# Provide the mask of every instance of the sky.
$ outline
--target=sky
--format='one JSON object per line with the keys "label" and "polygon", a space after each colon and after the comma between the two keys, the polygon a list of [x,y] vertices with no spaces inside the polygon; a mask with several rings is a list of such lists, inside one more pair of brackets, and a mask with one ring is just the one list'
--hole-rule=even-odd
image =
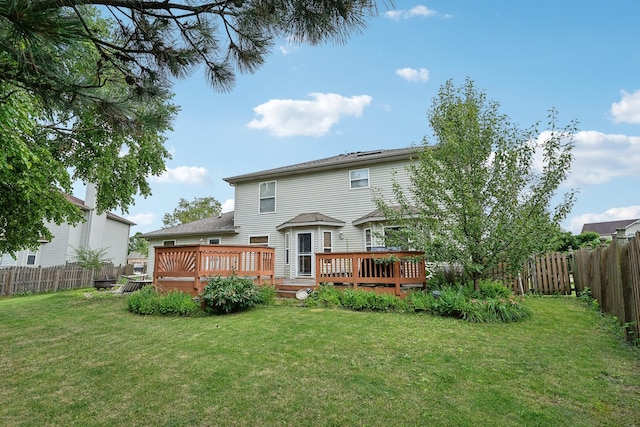
{"label": "sky", "polygon": [[[460,87],[468,77],[516,124],[524,130],[539,122],[541,131],[546,131],[549,109],[557,109],[560,128],[575,119],[578,123],[572,168],[568,179],[558,191],[577,190],[577,200],[562,227],[577,234],[585,223],[640,217],[640,2],[636,0],[597,1],[593,0],[533,1],[489,0],[427,1],[395,0],[394,10],[380,3],[378,16],[370,18],[364,31],[352,34],[345,44],[330,43],[319,46],[297,45],[284,40],[278,41],[264,65],[252,74],[239,75],[232,92],[217,93],[206,82],[201,71],[174,85],[175,102],[181,109],[165,144],[173,155],[163,176],[150,178],[152,195],[146,199],[139,196],[127,212],[115,212],[136,223],[130,234],[145,233],[162,228],[162,215],[173,212],[181,198],[216,197],[226,211],[233,210],[234,189],[222,178],[353,152],[408,147],[431,135],[426,115],[439,88],[448,80]],[[85,190],[77,187],[73,194],[83,199]]]}

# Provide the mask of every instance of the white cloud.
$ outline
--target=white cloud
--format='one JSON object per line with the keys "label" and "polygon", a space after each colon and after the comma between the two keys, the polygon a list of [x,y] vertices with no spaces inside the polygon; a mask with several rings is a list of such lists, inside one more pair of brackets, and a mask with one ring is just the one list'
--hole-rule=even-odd
{"label": "white cloud", "polygon": [[596,131],[581,131],[575,135],[574,162],[568,184],[576,186],[588,184],[600,184],[608,182],[617,177],[640,176],[640,136],[631,136],[616,134],[607,134]]}
{"label": "white cloud", "polygon": [[372,99],[369,95],[354,96],[349,98],[337,94],[311,93],[312,100],[273,99],[254,108],[255,114],[262,117],[248,122],[247,127],[254,129],[264,129],[269,130],[271,134],[278,136],[322,136],[328,133],[333,125],[337,124],[343,116],[351,116],[358,117],[362,116],[363,109],[371,103]]}
{"label": "white cloud", "polygon": [[587,223],[602,222],[640,218],[640,205],[633,205],[633,206],[614,208],[609,209],[602,213],[588,213],[577,216],[571,218],[569,225],[569,231],[575,234],[580,233],[583,225]]}
{"label": "white cloud", "polygon": [[631,94],[624,91],[621,92],[622,98],[619,102],[611,104],[611,112],[614,122],[619,123],[621,122],[626,123],[640,124],[640,90],[638,90]]}
{"label": "white cloud", "polygon": [[221,212],[222,213],[230,212],[234,210],[235,200],[233,199],[227,199],[226,201],[222,203],[222,207]]}
{"label": "white cloud", "polygon": [[415,69],[406,67],[408,68],[397,69],[396,72],[397,75],[406,80],[412,82],[425,82],[429,80],[429,72],[426,68]]}
{"label": "white cloud", "polygon": [[[578,187],[586,185],[604,184],[618,177],[640,176],[640,136],[630,136],[618,134],[607,134],[597,131],[580,131],[575,134],[573,154],[574,158],[568,178],[564,185],[572,187]],[[534,159],[534,168],[538,171],[542,171],[542,153],[539,149]],[[538,138],[539,143],[550,136],[550,131],[545,131],[540,134]]]}
{"label": "white cloud", "polygon": [[158,177],[151,177],[149,181],[160,183],[169,183],[192,184],[205,184],[210,182],[207,169],[203,167],[187,166],[180,166],[176,168],[170,168],[166,170]]}
{"label": "white cloud", "polygon": [[[386,12],[385,15],[388,18],[393,20],[408,19],[415,17],[426,17],[438,15],[438,12],[427,7],[422,5],[418,5],[408,10],[395,10]],[[446,15],[446,17],[450,17],[450,15]]]}
{"label": "white cloud", "polygon": [[152,224],[155,220],[157,216],[153,213],[139,213],[141,214],[136,214],[128,216],[125,218],[137,224],[138,225],[148,225]]}

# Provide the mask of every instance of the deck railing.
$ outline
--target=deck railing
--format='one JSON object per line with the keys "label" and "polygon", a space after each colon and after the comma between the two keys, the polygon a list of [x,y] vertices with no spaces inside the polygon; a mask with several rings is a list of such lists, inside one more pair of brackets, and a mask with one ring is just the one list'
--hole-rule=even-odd
{"label": "deck railing", "polygon": [[155,247],[154,283],[162,292],[176,289],[195,295],[201,293],[209,277],[235,275],[249,277],[260,283],[266,281],[273,285],[275,280],[274,275],[274,249],[269,247],[242,245],[183,245],[170,247],[160,246]]}
{"label": "deck railing", "polygon": [[426,274],[424,256],[424,252],[416,251],[383,251],[378,252],[336,252],[316,254],[316,288],[322,283],[332,283],[336,285],[347,285],[352,287],[400,296],[405,295],[408,290],[418,287],[426,288]]}

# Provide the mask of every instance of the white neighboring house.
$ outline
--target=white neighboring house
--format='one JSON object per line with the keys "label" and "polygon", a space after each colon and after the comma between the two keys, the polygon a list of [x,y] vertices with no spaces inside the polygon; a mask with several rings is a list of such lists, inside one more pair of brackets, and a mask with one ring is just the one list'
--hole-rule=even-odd
{"label": "white neighboring house", "polygon": [[96,187],[91,184],[87,186],[85,201],[70,195],[66,196],[69,201],[80,208],[84,216],[85,220],[77,225],[61,224],[49,223],[48,227],[54,236],[53,241],[40,240],[40,247],[37,251],[23,250],[18,252],[15,259],[8,254],[3,254],[0,259],[0,267],[13,266],[36,266],[45,267],[61,265],[75,261],[75,250],[79,248],[90,248],[94,250],[106,249],[105,258],[109,258],[114,265],[123,265],[127,263],[127,258],[130,228],[134,223],[110,212],[98,215],[96,209]]}
{"label": "white neighboring house", "polygon": [[612,221],[605,222],[589,223],[584,223],[581,233],[587,232],[589,231],[598,233],[601,238],[611,238],[617,234],[617,229],[624,229],[624,235],[628,238],[632,238],[640,229],[640,219],[636,219],[632,219]]}
{"label": "white neighboring house", "polygon": [[150,241],[148,274],[152,274],[155,260],[154,246],[170,246],[190,244],[263,245],[275,248],[275,276],[281,278],[313,278],[315,273],[315,252],[369,251],[384,245],[384,229],[395,225],[386,222],[374,203],[374,192],[379,191],[388,202],[391,198],[394,178],[404,189],[409,186],[409,177],[406,169],[416,151],[415,147],[352,153],[223,179],[235,188],[235,211],[215,217],[150,232],[141,236]]}

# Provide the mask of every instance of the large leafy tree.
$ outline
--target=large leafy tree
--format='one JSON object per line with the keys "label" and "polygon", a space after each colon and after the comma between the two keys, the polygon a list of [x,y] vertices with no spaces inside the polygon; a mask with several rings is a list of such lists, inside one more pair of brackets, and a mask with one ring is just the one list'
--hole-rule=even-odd
{"label": "large leafy tree", "polygon": [[173,226],[211,217],[219,215],[222,207],[219,201],[212,197],[204,197],[202,198],[194,198],[194,200],[190,202],[183,198],[180,199],[178,206],[174,209],[173,213],[166,213],[163,217],[163,224],[166,226]]}
{"label": "large leafy tree", "polygon": [[575,196],[573,191],[568,191],[556,206],[551,206],[560,184],[567,178],[572,160],[574,123],[560,130],[556,128],[556,112],[551,112],[548,132],[541,134],[536,126],[524,131],[499,112],[499,104],[487,99],[484,92],[477,89],[472,80],[468,79],[458,88],[450,80],[442,86],[433,101],[428,117],[433,133],[433,143],[426,136],[416,155],[416,162],[409,166],[410,178],[409,190],[405,190],[395,181],[393,201],[386,201],[378,197],[377,201],[391,220],[405,225],[402,238],[408,234],[413,246],[425,247],[431,260],[458,263],[477,287],[479,280],[500,263],[504,263],[517,272],[530,255],[546,248],[559,229],[559,223],[570,212]]}
{"label": "large leafy tree", "polygon": [[100,211],[119,208],[126,212],[137,194],[149,196],[148,176],[161,174],[169,155],[162,142],[178,109],[170,103],[172,82],[186,76],[198,66],[204,67],[208,81],[217,90],[231,90],[237,72],[252,72],[262,64],[278,37],[314,44],[332,40],[344,43],[349,33],[363,29],[366,18],[376,12],[376,0],[195,0],[189,1],[119,0],[4,0],[0,7],[0,252],[13,252],[26,247],[36,247],[39,238],[52,239],[46,221],[75,223],[81,219],[79,211],[69,204],[62,193],[70,191],[73,180],[95,183],[97,187],[97,206]]}

